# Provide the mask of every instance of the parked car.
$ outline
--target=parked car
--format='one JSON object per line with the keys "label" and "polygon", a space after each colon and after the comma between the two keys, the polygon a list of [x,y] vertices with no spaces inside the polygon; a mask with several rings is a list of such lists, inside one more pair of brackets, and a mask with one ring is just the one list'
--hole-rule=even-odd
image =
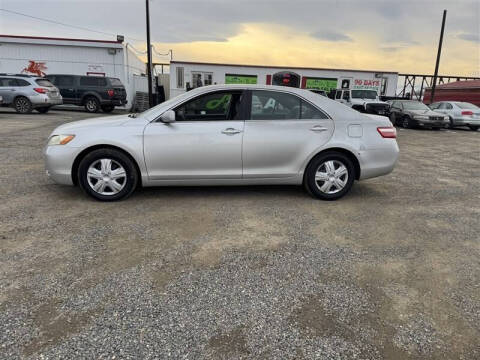
{"label": "parked car", "polygon": [[388,115],[389,105],[385,102],[379,100],[378,94],[376,90],[360,89],[337,89],[335,93],[335,100],[353,108],[358,111],[365,113],[381,115]]}
{"label": "parked car", "polygon": [[118,78],[94,76],[66,75],[60,74],[48,74],[48,79],[59,88],[65,104],[84,106],[86,111],[92,113],[97,113],[101,108],[103,112],[109,113],[113,111],[116,106],[122,106],[127,104],[125,87]]}
{"label": "parked car", "polygon": [[473,104],[465,102],[447,101],[443,101],[441,102],[437,102],[430,105],[430,108],[435,111],[447,115],[449,118],[449,127],[452,128],[458,126],[468,126],[472,130],[477,131],[480,127],[480,108]]}
{"label": "parked car", "polygon": [[411,100],[390,100],[390,113],[389,117],[392,124],[405,127],[403,128],[424,127],[428,127],[434,129],[439,129],[448,126],[449,122],[449,117],[432,110],[427,106],[419,101]]}
{"label": "parked car", "polygon": [[110,201],[125,198],[138,186],[291,184],[302,185],[315,197],[326,200],[333,200],[343,197],[356,181],[388,174],[393,170],[399,151],[396,140],[396,131],[386,117],[362,114],[327,98],[302,89],[261,85],[214,85],[195,89],[165,102],[138,115],[132,114],[86,120],[65,124],[56,128],[50,136],[45,151],[47,173],[56,183],[80,186],[87,194],[99,200]]}
{"label": "parked car", "polygon": [[58,90],[51,82],[46,79],[41,77],[19,74],[14,75],[0,74],[0,97],[2,100],[0,103],[1,106],[13,107],[18,113],[31,113],[34,109],[41,113],[45,113],[49,111],[50,107],[54,105],[62,104],[62,98]]}

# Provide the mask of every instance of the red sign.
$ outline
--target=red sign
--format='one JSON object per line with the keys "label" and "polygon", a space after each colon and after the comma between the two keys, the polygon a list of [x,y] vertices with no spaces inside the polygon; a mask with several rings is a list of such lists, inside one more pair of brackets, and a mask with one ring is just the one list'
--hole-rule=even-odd
{"label": "red sign", "polygon": [[44,70],[47,70],[47,67],[44,62],[34,62],[36,61],[29,60],[29,65],[20,72],[23,73],[28,73],[35,74],[38,76],[44,76],[47,74],[45,74]]}

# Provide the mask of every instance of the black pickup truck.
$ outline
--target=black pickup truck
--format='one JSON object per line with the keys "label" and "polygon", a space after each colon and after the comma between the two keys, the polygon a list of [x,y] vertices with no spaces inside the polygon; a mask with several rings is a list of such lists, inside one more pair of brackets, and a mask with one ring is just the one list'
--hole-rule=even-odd
{"label": "black pickup truck", "polygon": [[116,106],[122,106],[127,104],[125,87],[118,78],[94,76],[68,75],[62,74],[48,74],[46,77],[59,89],[63,99],[63,103],[81,106],[84,106],[87,112],[94,113],[99,111],[100,109],[107,113],[112,112]]}

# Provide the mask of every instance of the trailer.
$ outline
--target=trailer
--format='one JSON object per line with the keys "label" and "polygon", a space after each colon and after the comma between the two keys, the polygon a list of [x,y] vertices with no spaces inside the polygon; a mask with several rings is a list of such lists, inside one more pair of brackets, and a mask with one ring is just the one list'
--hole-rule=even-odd
{"label": "trailer", "polygon": [[[445,84],[436,85],[434,101],[436,102],[443,101],[451,101],[468,102],[480,106],[480,80],[471,80],[467,81],[458,81]],[[424,94],[423,101],[426,105],[431,103],[431,87],[426,89]]]}

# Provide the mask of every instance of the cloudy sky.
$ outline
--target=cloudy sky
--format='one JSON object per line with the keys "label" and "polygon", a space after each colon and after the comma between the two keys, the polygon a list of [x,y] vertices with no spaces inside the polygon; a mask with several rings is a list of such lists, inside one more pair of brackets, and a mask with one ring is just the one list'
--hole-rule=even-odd
{"label": "cloudy sky", "polygon": [[[165,52],[173,48],[174,59],[181,60],[269,65],[278,65],[385,70],[415,73],[433,73],[443,8],[448,10],[445,41],[440,70],[441,74],[480,76],[480,1],[460,0],[287,0],[151,0],[152,39],[158,52]],[[145,0],[0,0],[0,8],[111,34],[122,34],[138,49],[144,50]],[[5,34],[110,39],[114,36],[50,23],[0,10],[0,33]],[[156,56],[157,61],[169,59]]]}

